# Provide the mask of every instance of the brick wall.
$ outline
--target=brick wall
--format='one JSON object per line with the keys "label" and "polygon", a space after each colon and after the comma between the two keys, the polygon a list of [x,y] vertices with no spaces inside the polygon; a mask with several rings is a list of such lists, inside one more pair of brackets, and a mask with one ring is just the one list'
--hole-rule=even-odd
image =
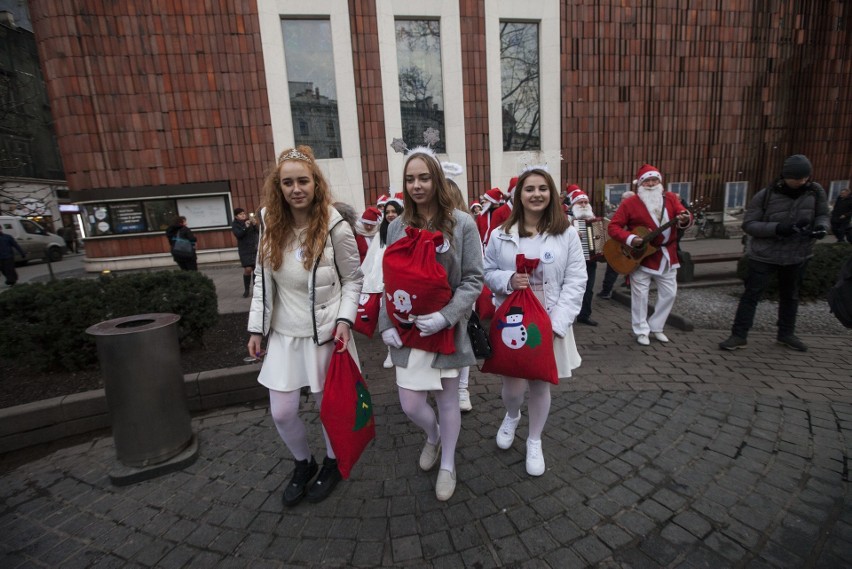
{"label": "brick wall", "polygon": [[777,175],[784,157],[794,153],[807,153],[815,164],[815,178],[827,185],[831,179],[848,179],[852,140],[852,5],[846,2],[818,0],[754,2],[739,0],[695,4],[700,7],[685,9],[679,0],[658,0],[649,7],[641,2],[562,3],[561,31],[563,178],[578,183],[601,200],[604,184],[631,181],[638,167],[646,160],[659,168],[668,182],[693,181],[693,195],[711,197],[714,210],[721,209],[725,181],[748,180],[753,193]]}
{"label": "brick wall", "polygon": [[[460,23],[462,46],[462,57],[466,153],[468,189],[468,204],[493,187],[491,183],[487,88],[486,62],[485,13],[484,0],[460,0]],[[497,139],[497,145],[502,138],[501,132]]]}
{"label": "brick wall", "polygon": [[[74,0],[34,0],[28,3],[56,123],[56,130],[72,199],[74,190],[151,186],[227,180],[236,207],[257,208],[264,170],[274,163],[272,138],[256,6],[254,1],[239,2],[240,10],[235,12],[229,2],[200,2],[193,0],[159,0],[145,3]],[[161,236],[86,241],[88,257],[135,255],[166,251],[166,240]],[[199,248],[233,247],[235,243],[229,231],[199,232]]]}

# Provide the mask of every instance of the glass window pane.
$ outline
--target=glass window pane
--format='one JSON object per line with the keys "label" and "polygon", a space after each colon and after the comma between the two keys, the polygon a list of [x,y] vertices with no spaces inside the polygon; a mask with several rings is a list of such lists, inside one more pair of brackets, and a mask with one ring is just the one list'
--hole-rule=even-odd
{"label": "glass window pane", "polygon": [[165,231],[172,223],[177,216],[177,209],[175,199],[165,199],[163,200],[153,200],[144,202],[146,220],[150,231]]}
{"label": "glass window pane", "polygon": [[532,150],[540,150],[540,109],[539,26],[535,23],[500,22],[501,58],[501,97],[503,140],[503,151]]}
{"label": "glass window pane", "polygon": [[401,111],[402,130],[405,142],[410,149],[424,144],[423,134],[429,127],[439,131],[440,140],[432,146],[433,150],[442,153],[446,151],[445,140],[440,31],[440,22],[436,20],[396,20],[395,25]]}
{"label": "glass window pane", "polygon": [[[328,158],[340,155],[341,144],[330,24],[329,20],[285,19],[282,23],[282,27],[295,145],[309,145],[317,158]],[[326,128],[327,123],[333,123],[334,129]]]}

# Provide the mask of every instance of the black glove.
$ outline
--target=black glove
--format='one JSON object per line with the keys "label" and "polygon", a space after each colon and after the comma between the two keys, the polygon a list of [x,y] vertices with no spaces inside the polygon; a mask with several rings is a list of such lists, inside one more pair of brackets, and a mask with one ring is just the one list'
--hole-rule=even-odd
{"label": "black glove", "polygon": [[820,240],[826,237],[827,233],[827,228],[822,226],[818,226],[811,232],[811,237],[815,239]]}
{"label": "black glove", "polygon": [[793,235],[795,232],[795,228],[793,224],[788,222],[779,222],[776,226],[775,231],[778,236],[784,237]]}

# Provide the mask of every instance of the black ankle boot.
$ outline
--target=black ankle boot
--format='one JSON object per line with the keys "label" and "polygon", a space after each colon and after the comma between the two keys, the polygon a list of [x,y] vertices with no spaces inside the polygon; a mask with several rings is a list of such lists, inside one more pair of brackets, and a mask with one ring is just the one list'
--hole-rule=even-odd
{"label": "black ankle boot", "polygon": [[247,298],[249,296],[250,292],[251,275],[245,275],[243,276],[244,284],[244,291],[243,298]]}
{"label": "black ankle boot", "polygon": [[337,484],[342,478],[337,465],[337,460],[326,457],[324,460],[322,469],[314,482],[307,491],[307,501],[314,503],[319,502],[327,498],[332,492]]}
{"label": "black ankle boot", "polygon": [[283,502],[285,506],[292,507],[299,503],[306,493],[306,488],[317,472],[318,466],[313,456],[310,460],[294,461],[295,466],[292,477],[285,489],[283,495]]}

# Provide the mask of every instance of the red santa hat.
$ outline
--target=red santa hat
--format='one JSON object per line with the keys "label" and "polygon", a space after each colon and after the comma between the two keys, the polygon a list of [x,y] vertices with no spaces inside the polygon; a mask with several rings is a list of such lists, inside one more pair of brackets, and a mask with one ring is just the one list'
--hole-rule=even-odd
{"label": "red santa hat", "polygon": [[634,181],[636,185],[640,184],[647,179],[652,177],[657,178],[662,182],[662,176],[657,168],[651,165],[646,163],[638,170],[637,177]]}
{"label": "red santa hat", "polygon": [[566,188],[567,196],[570,201],[570,204],[573,205],[581,199],[585,199],[588,201],[588,196],[579,186],[575,185],[571,185]]}
{"label": "red santa hat", "polygon": [[494,204],[498,204],[502,202],[504,198],[502,191],[498,188],[493,188],[484,194],[483,198],[486,200]]}
{"label": "red santa hat", "polygon": [[482,208],[482,206],[479,202],[475,201],[471,203],[469,207],[471,210],[475,207],[479,207]]}
{"label": "red santa hat", "polygon": [[377,205],[380,209],[381,208],[386,204],[389,199],[388,195],[384,194],[380,195],[377,201]]}
{"label": "red santa hat", "polygon": [[568,205],[564,203],[562,205],[563,212],[566,216],[569,215],[570,215],[570,209]]}
{"label": "red santa hat", "polygon": [[511,178],[509,183],[507,187],[508,189],[508,193],[510,194],[513,192],[518,181],[518,177],[516,176]]}
{"label": "red santa hat", "polygon": [[371,206],[365,210],[360,219],[361,223],[367,225],[377,225],[381,218],[381,213],[377,207],[373,207]]}
{"label": "red santa hat", "polygon": [[389,197],[386,199],[386,203],[392,203],[396,204],[400,208],[404,206],[404,198],[402,192],[398,192]]}

